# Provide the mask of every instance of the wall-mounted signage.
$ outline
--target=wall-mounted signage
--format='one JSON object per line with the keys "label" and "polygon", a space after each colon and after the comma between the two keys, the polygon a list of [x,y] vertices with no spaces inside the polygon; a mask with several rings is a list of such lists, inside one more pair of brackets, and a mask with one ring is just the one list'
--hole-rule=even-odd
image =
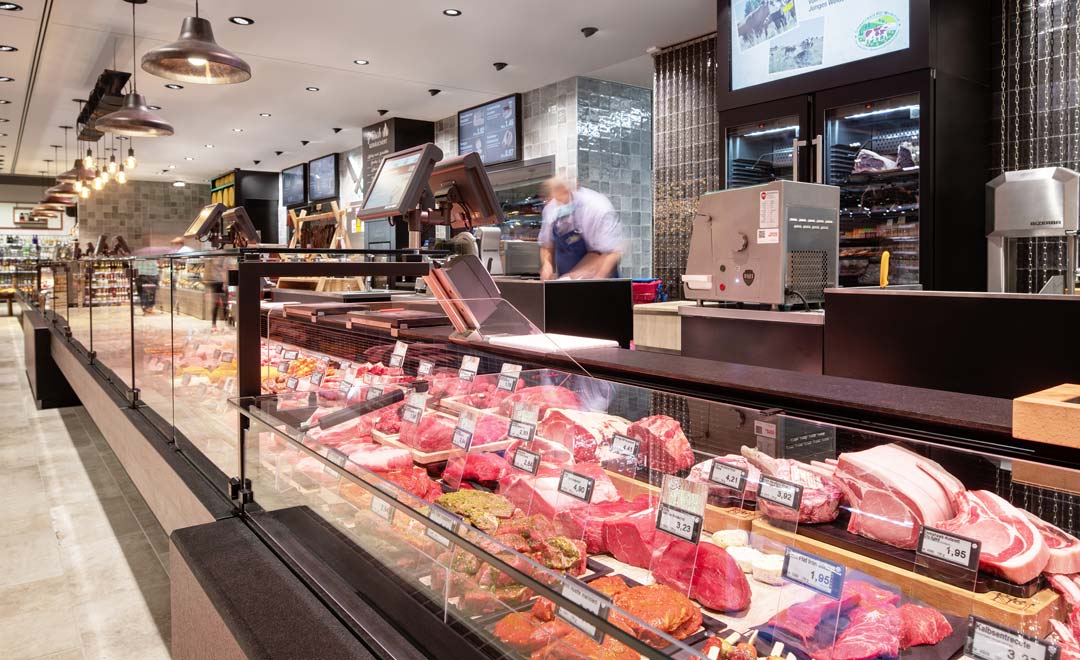
{"label": "wall-mounted signage", "polygon": [[474,152],[479,153],[484,164],[489,165],[513,161],[521,159],[521,94],[514,94],[458,113],[458,154],[463,155]]}

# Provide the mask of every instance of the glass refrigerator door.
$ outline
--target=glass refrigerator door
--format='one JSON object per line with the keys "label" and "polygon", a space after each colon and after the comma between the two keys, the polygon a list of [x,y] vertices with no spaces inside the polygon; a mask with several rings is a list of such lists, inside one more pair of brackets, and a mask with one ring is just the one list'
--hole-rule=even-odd
{"label": "glass refrigerator door", "polygon": [[728,188],[738,188],[767,183],[776,180],[793,180],[793,141],[799,138],[800,120],[796,114],[771,120],[738,125],[727,129],[727,158],[726,171]]}
{"label": "glass refrigerator door", "polygon": [[850,105],[825,110],[826,143],[825,164],[826,183],[841,187],[840,286],[865,286],[879,284],[883,251],[890,252],[889,284],[915,284],[920,282],[920,176],[920,99],[917,93],[875,101]]}

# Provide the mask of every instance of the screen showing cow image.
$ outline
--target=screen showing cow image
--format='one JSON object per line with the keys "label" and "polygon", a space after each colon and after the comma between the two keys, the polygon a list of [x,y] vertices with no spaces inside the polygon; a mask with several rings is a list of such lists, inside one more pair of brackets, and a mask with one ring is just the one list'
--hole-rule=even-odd
{"label": "screen showing cow image", "polygon": [[520,159],[520,96],[515,94],[477,107],[459,112],[458,154],[462,156],[474,152],[479,153],[483,164],[488,165],[512,161]]}
{"label": "screen showing cow image", "polygon": [[364,209],[394,208],[399,206],[418,165],[421,156],[417,153],[410,153],[401,156],[385,159],[373,183],[371,191],[365,202]]}
{"label": "screen showing cow image", "polygon": [[328,155],[308,162],[308,197],[311,202],[336,198],[338,194],[337,153]]}
{"label": "screen showing cow image", "polygon": [[281,174],[282,198],[282,203],[287,207],[295,206],[305,204],[307,200],[306,193],[306,168],[305,164],[300,164],[293,167],[283,170]]}
{"label": "screen showing cow image", "polygon": [[910,0],[731,0],[731,89],[737,90],[855,61],[904,50],[910,46]]}

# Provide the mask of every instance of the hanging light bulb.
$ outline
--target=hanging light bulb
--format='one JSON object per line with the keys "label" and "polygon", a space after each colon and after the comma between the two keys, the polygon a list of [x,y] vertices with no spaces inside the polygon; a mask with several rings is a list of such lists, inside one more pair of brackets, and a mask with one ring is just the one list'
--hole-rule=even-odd
{"label": "hanging light bulb", "polygon": [[96,191],[101,191],[104,187],[104,182],[100,175],[94,179],[93,184],[93,189]]}
{"label": "hanging light bulb", "polygon": [[111,153],[107,169],[110,174],[116,174],[118,170],[118,164],[115,157],[115,153]]}
{"label": "hanging light bulb", "polygon": [[147,52],[142,59],[142,68],[149,73],[165,78],[182,82],[209,84],[227,84],[245,82],[251,78],[251,67],[239,57],[216,43],[210,22],[199,16],[199,2],[195,1],[196,16],[184,18],[178,40]]}
{"label": "hanging light bulb", "polygon": [[125,163],[127,169],[135,169],[137,166],[137,162],[134,151],[133,146],[129,146],[128,153]]}
{"label": "hanging light bulb", "polygon": [[93,169],[95,166],[95,162],[93,154],[92,149],[88,147],[83,163],[84,167],[88,169]]}
{"label": "hanging light bulb", "polygon": [[[171,136],[174,132],[173,127],[149,108],[145,98],[137,92],[137,77],[133,71],[132,91],[125,96],[123,106],[118,110],[108,114],[93,123],[96,129],[121,135],[155,137]],[[132,4],[133,65],[135,58],[136,35],[135,30],[135,5],[140,4],[146,0],[125,0]]]}
{"label": "hanging light bulb", "polygon": [[81,193],[84,188],[83,180],[77,178],[74,183],[74,187],[76,192]]}
{"label": "hanging light bulb", "polygon": [[79,192],[79,196],[83,199],[89,198],[90,194],[90,187],[83,186]]}
{"label": "hanging light bulb", "polygon": [[119,169],[117,173],[116,178],[116,182],[122,185],[126,183],[127,179],[124,166],[123,164],[120,164]]}

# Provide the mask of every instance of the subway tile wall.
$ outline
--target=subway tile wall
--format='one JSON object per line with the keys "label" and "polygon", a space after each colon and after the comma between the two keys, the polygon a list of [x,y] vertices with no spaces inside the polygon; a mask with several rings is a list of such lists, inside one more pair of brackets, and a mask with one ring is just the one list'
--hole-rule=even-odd
{"label": "subway tile wall", "polygon": [[111,184],[102,191],[93,193],[89,199],[79,201],[79,241],[84,244],[88,241],[95,243],[100,235],[106,234],[111,238],[121,234],[133,250],[143,247],[168,245],[169,240],[181,234],[210,200],[210,185],[190,184],[182,188],[176,188],[169,182],[130,181],[123,185]]}

